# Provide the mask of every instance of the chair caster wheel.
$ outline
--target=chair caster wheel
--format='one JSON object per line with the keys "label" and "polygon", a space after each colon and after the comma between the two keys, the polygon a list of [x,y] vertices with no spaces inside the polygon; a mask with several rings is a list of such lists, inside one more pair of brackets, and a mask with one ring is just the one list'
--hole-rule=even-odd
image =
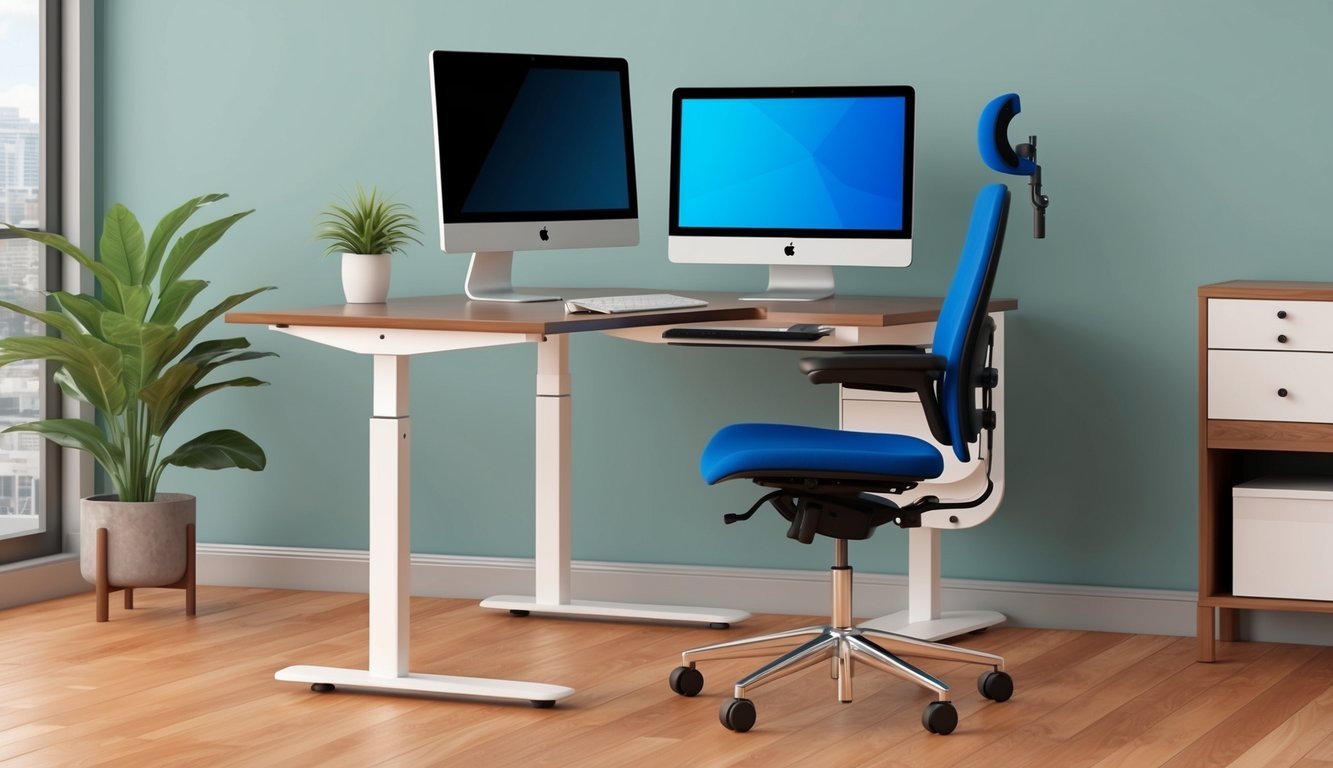
{"label": "chair caster wheel", "polygon": [[555,706],[555,700],[531,700],[531,703],[534,708],[543,709],[551,708]]}
{"label": "chair caster wheel", "polygon": [[672,670],[669,676],[669,685],[672,691],[682,696],[691,697],[695,696],[702,690],[704,683],[703,675],[696,668],[684,666],[680,666]]}
{"label": "chair caster wheel", "polygon": [[924,728],[931,733],[942,735],[947,735],[953,732],[956,727],[958,720],[957,712],[951,702],[945,701],[935,701],[926,706],[922,715],[922,723]]}
{"label": "chair caster wheel", "polygon": [[328,683],[315,683],[311,685],[311,691],[319,693],[325,693],[335,691],[335,685]]}
{"label": "chair caster wheel", "polygon": [[756,713],[752,701],[745,699],[733,699],[724,703],[719,714],[720,721],[728,729],[737,732],[748,732],[753,726],[756,719]]}
{"label": "chair caster wheel", "polygon": [[1012,677],[1005,672],[996,670],[984,673],[977,679],[978,690],[985,698],[997,702],[1004,702],[1011,698],[1013,691]]}
{"label": "chair caster wheel", "polygon": [[508,612],[513,616],[518,617],[525,617],[530,615],[530,611],[526,610],[518,609],[512,609]]}

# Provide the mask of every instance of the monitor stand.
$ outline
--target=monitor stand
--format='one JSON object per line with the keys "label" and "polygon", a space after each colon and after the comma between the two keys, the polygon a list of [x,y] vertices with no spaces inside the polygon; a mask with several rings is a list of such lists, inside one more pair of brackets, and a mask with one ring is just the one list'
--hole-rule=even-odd
{"label": "monitor stand", "polygon": [[814,301],[832,297],[835,292],[833,269],[829,266],[769,265],[768,291],[760,295],[741,297],[742,301]]}
{"label": "monitor stand", "polygon": [[517,303],[528,302],[555,301],[561,298],[556,296],[524,294],[515,292],[512,286],[512,251],[502,252],[473,252],[465,281],[465,292],[468,298],[473,300]]}

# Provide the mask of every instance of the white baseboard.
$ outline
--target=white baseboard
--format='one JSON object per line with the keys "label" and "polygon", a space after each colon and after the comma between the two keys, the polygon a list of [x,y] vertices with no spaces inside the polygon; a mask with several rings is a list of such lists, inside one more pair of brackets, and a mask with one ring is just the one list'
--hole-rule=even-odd
{"label": "white baseboard", "polygon": [[0,566],[0,610],[83,592],[91,591],[93,587],[81,578],[78,554],[59,554],[8,565]]}
{"label": "white baseboard", "polygon": [[[818,615],[827,612],[829,588],[826,571],[811,571],[575,561],[572,571],[572,591],[580,599],[726,607],[758,612]],[[1003,612],[1013,626],[1188,636],[1195,633],[1195,597],[1194,592],[976,580],[944,579],[941,599],[945,610],[986,609]],[[368,578],[366,551],[207,544],[198,547],[198,580],[203,585],[356,592],[366,592]],[[421,596],[480,598],[496,594],[531,594],[533,586],[533,563],[528,559],[413,554],[412,559],[412,593]],[[0,609],[92,590],[80,576],[77,554],[63,554],[0,568]],[[1241,635],[1249,640],[1333,645],[1333,614],[1242,611]],[[906,576],[860,572],[856,576],[855,615],[867,618],[903,609],[907,600]]]}
{"label": "white baseboard", "polygon": [[[755,612],[821,615],[829,610],[828,572],[813,571],[575,561],[572,570],[572,593],[580,599],[737,608]],[[944,610],[989,609],[1005,613],[1011,625],[1151,634],[1188,635],[1195,633],[1195,594],[1182,591],[1088,587],[1012,582],[947,579],[941,585]],[[201,544],[197,552],[200,584],[362,592],[367,588],[367,554],[363,551]],[[496,594],[532,594],[534,566],[528,559],[413,554],[411,586],[412,595],[477,599]],[[906,576],[860,572],[856,573],[855,615],[870,618],[902,609],[907,604]]]}

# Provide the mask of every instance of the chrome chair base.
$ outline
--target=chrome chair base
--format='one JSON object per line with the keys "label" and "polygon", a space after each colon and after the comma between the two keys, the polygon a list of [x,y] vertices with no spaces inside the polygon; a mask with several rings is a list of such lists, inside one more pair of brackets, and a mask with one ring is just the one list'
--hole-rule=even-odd
{"label": "chrome chair base", "polygon": [[678,695],[695,696],[702,688],[702,676],[695,667],[699,662],[723,659],[761,657],[785,650],[781,655],[734,683],[733,700],[723,704],[721,719],[726,728],[746,732],[754,724],[754,706],[745,695],[751,690],[829,659],[831,677],[837,680],[837,700],[849,703],[853,698],[853,669],[858,662],[883,671],[933,692],[937,698],[923,712],[923,725],[933,733],[951,733],[957,721],[946,683],[901,658],[899,654],[931,660],[979,664],[992,667],[978,679],[978,688],[984,697],[998,702],[1007,700],[1012,695],[1012,682],[1005,670],[1002,656],[851,624],[852,569],[846,563],[846,540],[835,540],[837,557],[832,571],[833,599],[832,622],[824,626],[811,626],[698,647],[682,652],[682,665],[672,672],[669,685]]}

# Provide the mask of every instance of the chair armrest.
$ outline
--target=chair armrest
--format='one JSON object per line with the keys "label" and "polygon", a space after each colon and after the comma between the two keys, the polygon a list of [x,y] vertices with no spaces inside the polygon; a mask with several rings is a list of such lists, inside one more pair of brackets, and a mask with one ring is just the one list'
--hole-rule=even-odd
{"label": "chair armrest", "polygon": [[853,353],[835,356],[802,358],[799,363],[800,370],[815,384],[835,383],[851,389],[915,393],[920,401],[927,423],[935,440],[944,445],[951,445],[951,440],[937,394],[937,386],[944,374],[946,363],[945,356],[916,351]]}

